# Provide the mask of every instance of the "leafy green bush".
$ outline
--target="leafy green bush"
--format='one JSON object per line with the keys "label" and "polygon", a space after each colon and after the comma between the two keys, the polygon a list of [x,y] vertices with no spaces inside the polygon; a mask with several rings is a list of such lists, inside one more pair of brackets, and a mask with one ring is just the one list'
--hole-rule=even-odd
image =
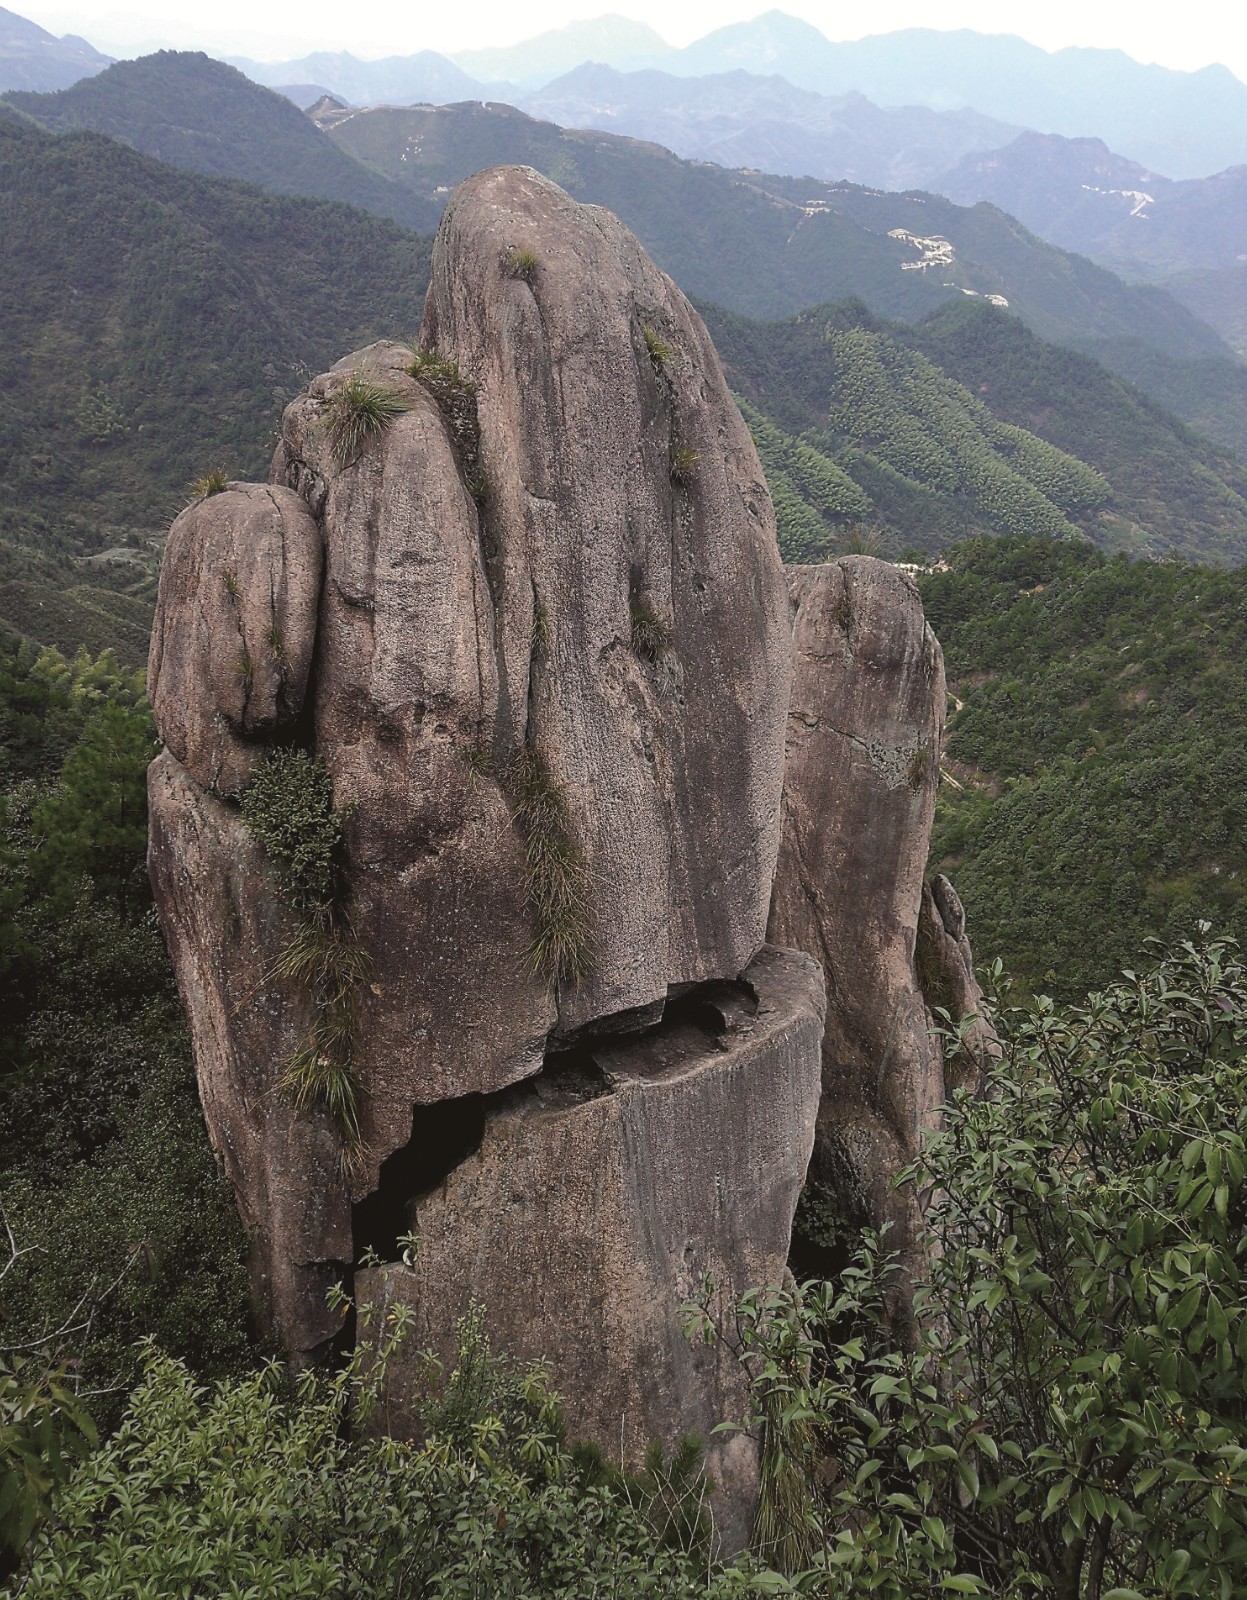
{"label": "leafy green bush", "polygon": [[302,750],[278,748],[257,768],[241,802],[243,820],[264,851],[277,880],[299,915],[299,927],[273,965],[272,974],[294,983],[308,996],[313,1014],[305,1037],[283,1068],[278,1087],[297,1108],[321,1110],[331,1117],[344,1138],[343,1157],[349,1163],[360,1155],[358,1087],[353,1070],[358,991],[369,970],[344,905],[340,865],[344,815],[333,808],[332,781],[322,762]]}
{"label": "leafy green bush", "polygon": [[841,1282],[747,1296],[738,1316],[742,1353],[753,1362],[765,1450],[761,1555],[824,1576],[834,1595],[882,1594],[901,1600],[958,1592],[1014,1600],[1040,1592],[1069,1600],[1237,1596],[1247,1564],[1247,1302],[1242,1275],[1247,1253],[1247,978],[1231,943],[1210,941],[1176,947],[1148,974],[1127,976],[1080,1007],[1060,1010],[1047,1000],[998,1015],[1004,1048],[977,1100],[960,1093],[907,1179],[929,1196],[930,1276],[915,1297],[919,1333],[912,1352],[890,1348],[884,1304],[892,1273],[877,1239],[867,1238]]}
{"label": "leafy green bush", "polygon": [[334,809],[331,777],[321,761],[300,749],[276,748],[258,765],[241,801],[242,820],[260,845],[281,888],[301,910],[329,904],[337,891],[339,858],[343,835],[343,815]]}
{"label": "leafy green bush", "polygon": [[152,1350],[122,1428],[74,1474],[57,1500],[55,1524],[39,1536],[24,1578],[23,1600],[58,1600],[70,1593],[84,1600],[205,1592],[267,1600],[317,1600],[339,1594],[365,1600],[434,1595],[443,1600],[588,1600],[589,1596],[708,1600],[776,1592],[748,1563],[725,1569],[714,1565],[698,1542],[665,1544],[625,1492],[592,1482],[594,1461],[566,1445],[556,1405],[541,1368],[517,1368],[490,1357],[477,1321],[468,1320],[457,1366],[427,1416],[423,1443],[404,1444],[372,1433],[381,1366],[404,1332],[401,1322],[381,1329],[382,1362],[359,1358],[334,1378],[306,1372],[293,1382],[278,1366],[204,1390],[179,1364]]}

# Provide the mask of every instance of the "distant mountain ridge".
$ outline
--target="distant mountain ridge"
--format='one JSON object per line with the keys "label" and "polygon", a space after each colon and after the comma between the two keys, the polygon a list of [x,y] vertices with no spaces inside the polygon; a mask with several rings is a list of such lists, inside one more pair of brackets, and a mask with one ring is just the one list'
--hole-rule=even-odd
{"label": "distant mountain ridge", "polygon": [[455,183],[482,167],[513,162],[532,165],[580,199],[604,205],[618,214],[683,289],[751,317],[783,317],[811,304],[858,295],[879,315],[914,321],[959,295],[998,297],[1046,339],[1139,338],[1178,360],[1231,356],[1216,334],[1161,290],[1128,285],[1092,263],[1046,244],[991,206],[963,208],[932,194],[896,194],[850,184],[736,171],[680,159],[657,145],[610,134],[564,129],[504,105],[475,103],[435,107],[383,107],[318,115],[318,123],[356,160],[439,205]]}
{"label": "distant mountain ridge", "polygon": [[105,69],[113,61],[78,36],[70,35],[58,38],[27,19],[0,6],[0,92],[11,89],[45,92],[58,90]]}
{"label": "distant mountain ridge", "polygon": [[663,70],[687,77],[735,69],[779,74],[797,86],[831,96],[855,90],[882,105],[923,105],[938,109],[975,108],[979,113],[1035,129],[1075,137],[1095,136],[1137,162],[1179,178],[1204,175],[1247,160],[1247,85],[1220,64],[1189,73],[1137,62],[1122,51],[1073,47],[1051,53],[1009,35],[985,35],[966,30],[910,29],[833,44],[812,25],[775,10],[753,20],[724,27],[664,59]]}
{"label": "distant mountain ridge", "polygon": [[54,133],[84,128],[120,140],[171,165],[212,176],[242,178],[275,192],[344,201],[418,230],[428,231],[435,225],[439,209],[355,162],[287,99],[252,82],[234,68],[196,52],[163,51],[134,61],[118,62],[100,74],[52,95],[10,93],[6,101]]}
{"label": "distant mountain ridge", "polygon": [[795,88],[783,78],[738,70],[691,79],[652,69],[627,73],[588,63],[519,99],[522,110],[565,127],[599,129],[657,142],[684,158],[714,161],[721,165],[876,185],[897,190],[928,186],[952,164],[973,152],[994,149],[1014,138],[1019,129],[971,111],[933,111],[924,107],[882,108],[856,93],[830,97]]}
{"label": "distant mountain ridge", "polygon": [[548,31],[512,47],[470,49],[453,53],[452,61],[466,73],[481,81],[507,81],[523,89],[539,86],[586,63],[605,63],[622,70],[653,66],[678,53],[651,27],[615,13]]}
{"label": "distant mountain ridge", "polygon": [[999,151],[968,154],[934,186],[964,205],[985,201],[1005,207],[1047,240],[1087,255],[1124,274],[1161,283],[1220,332],[1240,354],[1247,353],[1247,164],[1208,177],[1175,181],[1114,154],[1099,140],[1072,140],[1027,131]]}

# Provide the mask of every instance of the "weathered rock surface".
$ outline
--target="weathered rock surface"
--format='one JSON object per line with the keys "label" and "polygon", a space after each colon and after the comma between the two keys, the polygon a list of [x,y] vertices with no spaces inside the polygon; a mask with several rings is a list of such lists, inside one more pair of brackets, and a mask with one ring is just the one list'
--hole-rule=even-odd
{"label": "weathered rock surface", "polygon": [[[587,1032],[642,1028],[660,1017],[670,989],[737,976],[762,946],[776,849],[790,662],[788,598],[762,472],[700,319],[613,217],[575,203],[536,173],[512,167],[478,175],[458,190],[438,237],[421,346],[439,359],[411,376],[412,351],[385,342],[345,358],[286,410],[268,489],[239,485],[192,508],[174,527],[151,662],[158,725],[183,774],[163,784],[152,872],[183,982],[210,1125],[250,1219],[266,1218],[272,1316],[290,1346],[309,1350],[324,1336],[305,1287],[326,1262],[350,1257],[351,1209],[377,1188],[385,1161],[409,1141],[414,1108],[498,1091],[537,1074],[548,1051]],[[271,737],[307,748],[326,766],[345,826],[342,921],[362,954],[353,1057],[362,1145],[346,1178],[273,1153],[289,1138],[274,1082],[304,1036],[308,995],[277,1007],[271,976],[291,932],[275,908],[240,942],[233,901],[267,905],[274,894],[232,808],[218,814],[208,796],[235,797]],[[583,901],[587,951],[579,977],[535,963],[534,851],[573,862],[572,899]],[[346,446],[333,427],[359,385],[373,384],[400,413]],[[558,836],[539,836],[518,810],[516,772],[535,770]],[[195,913],[178,865],[199,849],[208,886]],[[270,1196],[274,1161],[293,1187],[279,1207]]]}
{"label": "weathered rock surface", "polygon": [[224,795],[244,787],[262,740],[292,722],[301,710],[312,659],[321,586],[321,532],[304,501],[288,489],[235,483],[220,493],[192,504],[174,520],[162,565],[148,670],[148,690],[159,735],[201,786]]}
{"label": "weathered rock surface", "polygon": [[273,960],[293,932],[293,917],[273,890],[260,852],[243,826],[237,809],[208,794],[167,750],[149,767],[149,868],[162,928],[172,957],[180,994],[191,1024],[200,1095],[214,1146],[237,1195],[244,1227],[254,1235],[251,1269],[256,1297],[288,1349],[309,1352],[340,1331],[340,1319],[326,1305],[326,1291],[353,1257],[350,1211],[340,1159],[340,1141],[326,1118],[296,1113],[276,1090],[283,1064],[297,1046],[306,1018],[305,1002],[273,973]]}
{"label": "weathered rock surface", "polygon": [[[533,743],[567,796],[592,883],[593,968],[579,990],[559,995],[559,1026],[563,1031],[661,998],[667,985],[739,972],[761,944],[775,856],[789,670],[788,608],[764,476],[701,319],[612,214],[581,205],[530,169],[497,168],[461,183],[447,207],[435,248],[421,343],[455,357],[477,385],[481,467],[487,487],[487,566],[495,604],[499,742],[503,753]],[[652,617],[659,635],[639,651],[632,642],[638,621]]]}
{"label": "weathered rock surface", "polygon": [[[547,1360],[573,1436],[593,1438],[614,1458],[639,1459],[651,1439],[670,1445],[691,1432],[707,1442],[722,1538],[730,1549],[745,1543],[757,1485],[757,1445],[742,1435],[713,1435],[719,1421],[746,1422],[749,1408],[743,1369],[728,1345],[689,1344],[680,1327],[679,1306],[696,1298],[704,1274],[731,1292],[783,1282],[792,1214],[809,1160],[819,1088],[818,1043],[823,1021],[823,984],[817,965],[803,954],[767,947],[735,983],[700,988],[648,1034],[596,1041],[550,1060],[542,1075],[482,1107],[476,1147],[434,1189],[416,1196],[390,1226],[410,1228],[419,1241],[410,1265],[385,1265],[356,1274],[359,1301],[386,1309],[401,1303],[414,1313],[408,1361],[392,1374],[389,1415],[401,1417],[417,1402],[429,1374],[416,1353],[427,1347],[453,1361],[455,1321],[479,1301],[496,1346],[520,1358]],[[418,1120],[410,1162],[426,1160]]]}
{"label": "weathered rock surface", "polygon": [[947,1095],[944,1068],[916,958],[920,914],[925,904],[933,972],[947,974],[939,1000],[960,1016],[977,1002],[967,948],[957,943],[965,928],[946,931],[933,897],[923,886],[943,736],[945,685],[942,656],[912,581],[896,566],[852,555],[830,565],[788,569],[794,605],[794,678],[787,744],[783,831],[769,924],[770,940],[805,950],[823,963],[829,1007],[822,1047],[822,1096],[811,1176],[853,1221],[892,1225],[890,1241],[913,1265],[917,1216],[911,1196],[891,1189],[893,1177],[917,1152],[920,1136]]}

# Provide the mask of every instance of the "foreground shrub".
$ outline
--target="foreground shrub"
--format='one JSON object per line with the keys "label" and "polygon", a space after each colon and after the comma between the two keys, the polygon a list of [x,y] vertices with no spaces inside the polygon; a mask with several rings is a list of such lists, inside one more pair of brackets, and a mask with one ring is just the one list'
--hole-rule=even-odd
{"label": "foreground shrub", "polygon": [[[458,1366],[427,1415],[428,1435],[420,1446],[372,1436],[379,1369],[360,1359],[332,1379],[270,1365],[247,1379],[198,1388],[182,1365],[153,1349],[119,1433],[76,1471],[58,1500],[56,1524],[38,1537],[20,1592],[25,1600],[117,1600],[121,1595],[248,1595],[260,1600],[320,1600],[326,1596],[495,1600],[653,1596],[673,1600],[765,1593],[749,1568],[715,1568],[696,1544],[670,1549],[626,1490],[598,1484],[598,1457],[567,1448],[544,1374],[492,1359],[475,1320],[468,1319]],[[385,1338],[390,1352],[402,1334],[402,1323],[389,1323]]]}
{"label": "foreground shrub", "polygon": [[765,1445],[760,1551],[825,1593],[911,1599],[955,1592],[1012,1600],[1041,1593],[1063,1600],[1124,1600],[1241,1595],[1247,1566],[1247,1297],[1244,1293],[1247,1147],[1247,980],[1232,943],[1200,941],[1174,949],[1146,976],[1129,975],[1079,1008],[1057,1009],[1049,1000],[999,1016],[1004,1049],[979,1100],[959,1096],[907,1180],[927,1190],[934,1252],[929,1281],[917,1290],[918,1346],[902,1353],[890,1346],[884,1305],[894,1271],[877,1240],[868,1238],[840,1282],[747,1297],[738,1310],[737,1339],[757,1374],[757,1419]]}

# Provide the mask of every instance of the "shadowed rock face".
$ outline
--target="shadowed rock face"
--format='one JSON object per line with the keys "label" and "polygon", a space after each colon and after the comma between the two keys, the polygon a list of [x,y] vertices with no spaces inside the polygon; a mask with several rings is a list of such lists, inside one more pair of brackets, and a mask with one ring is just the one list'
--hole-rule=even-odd
{"label": "shadowed rock face", "polygon": [[[314,1351],[327,1336],[322,1284],[358,1254],[351,1205],[366,1207],[423,1108],[497,1094],[536,1075],[550,1053],[587,1036],[639,1031],[661,1018],[669,991],[737,977],[762,947],[777,841],[789,675],[789,603],[762,471],[699,318],[621,226],[525,169],[497,169],[460,187],[438,237],[421,346],[439,359],[412,377],[412,351],[386,342],[348,356],[286,409],[268,488],[236,485],[187,511],[171,532],[152,659],[153,707],[169,752],[152,768],[152,875],[191,1025],[209,1125],[256,1235],[256,1274],[280,1337],[294,1351]],[[314,1000],[276,972],[298,924],[243,826],[236,801],[270,742],[293,743],[324,763],[344,826],[340,920],[364,959],[353,997],[361,1150],[348,1172],[334,1165],[335,1131],[324,1115],[292,1112],[277,1084],[307,1031]],[[581,972],[533,959],[546,922],[534,902],[533,857],[561,861],[587,941]],[[390,420],[348,443],[333,428],[363,384],[383,392]],[[786,1237],[793,1209],[785,1200],[774,1225]]]}
{"label": "shadowed rock face", "polygon": [[[712,1434],[721,1420],[742,1422],[751,1414],[743,1370],[728,1345],[689,1344],[680,1327],[679,1306],[696,1298],[705,1274],[720,1285],[777,1284],[783,1279],[792,1215],[813,1141],[823,1000],[821,975],[810,957],[767,947],[734,984],[712,985],[671,1006],[662,1024],[633,1038],[599,1040],[550,1060],[542,1075],[483,1108],[475,1150],[436,1187],[415,1197],[392,1225],[410,1229],[420,1241],[411,1266],[389,1265],[357,1273],[359,1299],[385,1311],[400,1303],[414,1314],[408,1353],[387,1396],[392,1421],[418,1402],[429,1369],[414,1353],[431,1346],[444,1361],[454,1361],[453,1321],[478,1300],[503,1349],[520,1358],[548,1360],[577,1432],[634,1461],[655,1438],[668,1447],[690,1432],[706,1442],[719,1532],[729,1549],[745,1544],[758,1480],[755,1450],[742,1436]],[[421,1129],[418,1117],[410,1160],[420,1162]]]}
{"label": "shadowed rock face", "polygon": [[[794,680],[789,717],[781,846],[770,915],[769,938],[810,952],[822,963],[827,983],[827,1022],[822,1045],[822,1099],[810,1176],[852,1221],[893,1225],[889,1241],[916,1267],[916,1215],[910,1194],[890,1189],[896,1173],[917,1154],[919,1138],[948,1094],[940,1044],[931,1034],[930,1004],[945,1005],[955,1019],[976,1010],[980,997],[972,976],[961,908],[945,878],[935,896],[923,884],[943,739],[945,688],[942,652],[925,620],[916,587],[899,568],[867,557],[849,556],[831,565],[788,569],[794,605]],[[925,930],[923,972],[917,959],[920,917]],[[971,1081],[974,1060],[967,1055],[963,1081]]]}

